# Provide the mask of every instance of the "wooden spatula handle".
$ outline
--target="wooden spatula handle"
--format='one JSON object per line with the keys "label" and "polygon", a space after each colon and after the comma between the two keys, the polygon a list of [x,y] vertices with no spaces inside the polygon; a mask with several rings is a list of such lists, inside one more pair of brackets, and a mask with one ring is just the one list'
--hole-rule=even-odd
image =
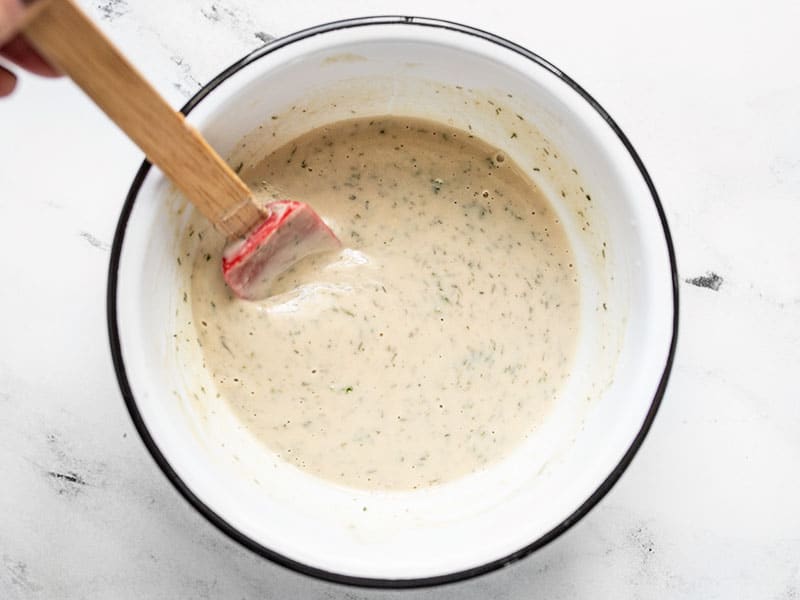
{"label": "wooden spatula handle", "polygon": [[185,122],[183,115],[173,110],[101,32],[71,0],[41,0],[35,4],[24,32],[32,44],[50,61],[75,81],[114,122],[143,150],[149,160],[160,168],[213,224],[229,237],[242,236],[264,217],[246,185],[208,144],[196,130]]}

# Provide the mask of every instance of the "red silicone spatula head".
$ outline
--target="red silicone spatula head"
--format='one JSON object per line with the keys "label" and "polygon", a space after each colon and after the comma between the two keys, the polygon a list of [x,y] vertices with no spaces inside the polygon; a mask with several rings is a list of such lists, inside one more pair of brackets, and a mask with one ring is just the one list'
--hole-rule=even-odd
{"label": "red silicone spatula head", "polygon": [[253,300],[264,298],[269,295],[270,288],[276,277],[307,256],[340,248],[339,239],[316,213],[306,204],[298,201],[284,200],[267,204],[268,216],[247,237],[231,244],[224,251],[222,262],[223,275],[229,287],[241,298]]}

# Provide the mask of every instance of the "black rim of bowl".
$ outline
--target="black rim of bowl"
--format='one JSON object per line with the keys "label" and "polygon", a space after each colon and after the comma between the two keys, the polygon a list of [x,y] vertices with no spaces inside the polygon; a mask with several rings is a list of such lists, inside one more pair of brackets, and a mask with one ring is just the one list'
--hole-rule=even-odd
{"label": "black rim of bowl", "polygon": [[185,499],[218,529],[250,550],[276,563],[300,573],[337,583],[376,588],[407,588],[431,586],[463,580],[493,571],[523,558],[555,539],[584,517],[610,490],[631,462],[650,428],[663,397],[672,365],[677,341],[679,308],[678,297],[678,278],[674,248],[664,212],[655,187],[643,163],[627,137],[598,102],[573,80],[540,56],[514,43],[485,31],[448,21],[410,16],[380,16],[342,20],[309,28],[270,42],[231,65],[208,83],[186,103],[181,112],[187,114],[223,81],[255,61],[287,45],[322,33],[370,25],[410,25],[451,30],[486,40],[521,55],[554,74],[582,97],[606,122],[626,148],[647,185],[660,220],[669,256],[672,280],[673,320],[670,348],[657,389],[642,425],[622,459],[590,497],[558,525],[534,541],[515,552],[475,567],[447,574],[421,578],[391,579],[351,576],[328,571],[298,562],[260,544],[232,526],[212,510],[190,490],[171,466],[145,426],[129,384],[123,359],[117,321],[117,280],[122,246],[128,221],[137,196],[151,165],[144,161],[134,179],[120,214],[111,251],[107,293],[107,316],[112,358],[121,392],[136,429],[153,458],[169,480]]}

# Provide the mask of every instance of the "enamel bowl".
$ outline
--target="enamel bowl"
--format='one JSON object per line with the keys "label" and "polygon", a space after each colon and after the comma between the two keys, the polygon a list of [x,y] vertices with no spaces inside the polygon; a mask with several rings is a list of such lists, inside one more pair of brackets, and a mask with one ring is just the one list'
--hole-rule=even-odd
{"label": "enamel bowl", "polygon": [[116,231],[109,274],[108,313],[112,353],[122,393],[139,433],[161,469],[189,503],[226,534],[262,556],[301,572],[335,581],[369,586],[408,587],[455,581],[509,564],[556,538],[588,512],[616,482],[643,441],[663,396],[676,344],[678,305],[675,259],[664,214],[653,185],[639,157],[613,120],[581,87],[543,59],[525,49],[490,34],[453,23],[409,17],[382,17],[344,21],[310,29],[272,42],[237,62],[204,87],[183,109],[188,119],[231,164],[248,163],[311,128],[349,117],[392,114],[434,119],[471,132],[506,153],[548,194],[573,246],[581,285],[581,326],[573,370],[548,418],[511,456],[476,474],[440,486],[413,492],[368,492],[339,487],[308,475],[277,459],[242,428],[224,406],[199,403],[192,392],[205,380],[198,361],[175,359],[176,320],[187,316],[182,296],[186,281],[176,259],[190,212],[160,172],[145,163],[134,180]]}

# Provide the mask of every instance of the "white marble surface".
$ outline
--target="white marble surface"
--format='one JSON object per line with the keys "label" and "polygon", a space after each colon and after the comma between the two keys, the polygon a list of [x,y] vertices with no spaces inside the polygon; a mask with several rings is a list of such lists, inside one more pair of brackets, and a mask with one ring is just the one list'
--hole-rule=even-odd
{"label": "white marble surface", "polygon": [[[141,155],[71,84],[24,77],[14,98],[0,102],[0,511],[0,599],[26,598],[459,598],[800,598],[800,393],[795,382],[800,364],[800,81],[799,3],[793,0],[644,3],[633,0],[598,2],[371,2],[360,0],[320,3],[280,0],[82,0],[82,4],[176,107],[184,102],[201,84],[266,38],[336,18],[381,13],[421,14],[457,20],[496,32],[539,52],[577,79],[610,111],[637,146],[660,191],[676,243],[682,282],[682,319],[678,355],[666,398],[645,445],[617,486],[584,520],[555,542],[519,564],[466,583],[409,593],[375,592],[325,584],[275,566],[229,541],[188,506],[157,468],[135,432],[121,400],[110,361],[105,324],[105,289],[108,252],[118,212]],[[684,282],[709,272],[722,277],[717,291]]]}

